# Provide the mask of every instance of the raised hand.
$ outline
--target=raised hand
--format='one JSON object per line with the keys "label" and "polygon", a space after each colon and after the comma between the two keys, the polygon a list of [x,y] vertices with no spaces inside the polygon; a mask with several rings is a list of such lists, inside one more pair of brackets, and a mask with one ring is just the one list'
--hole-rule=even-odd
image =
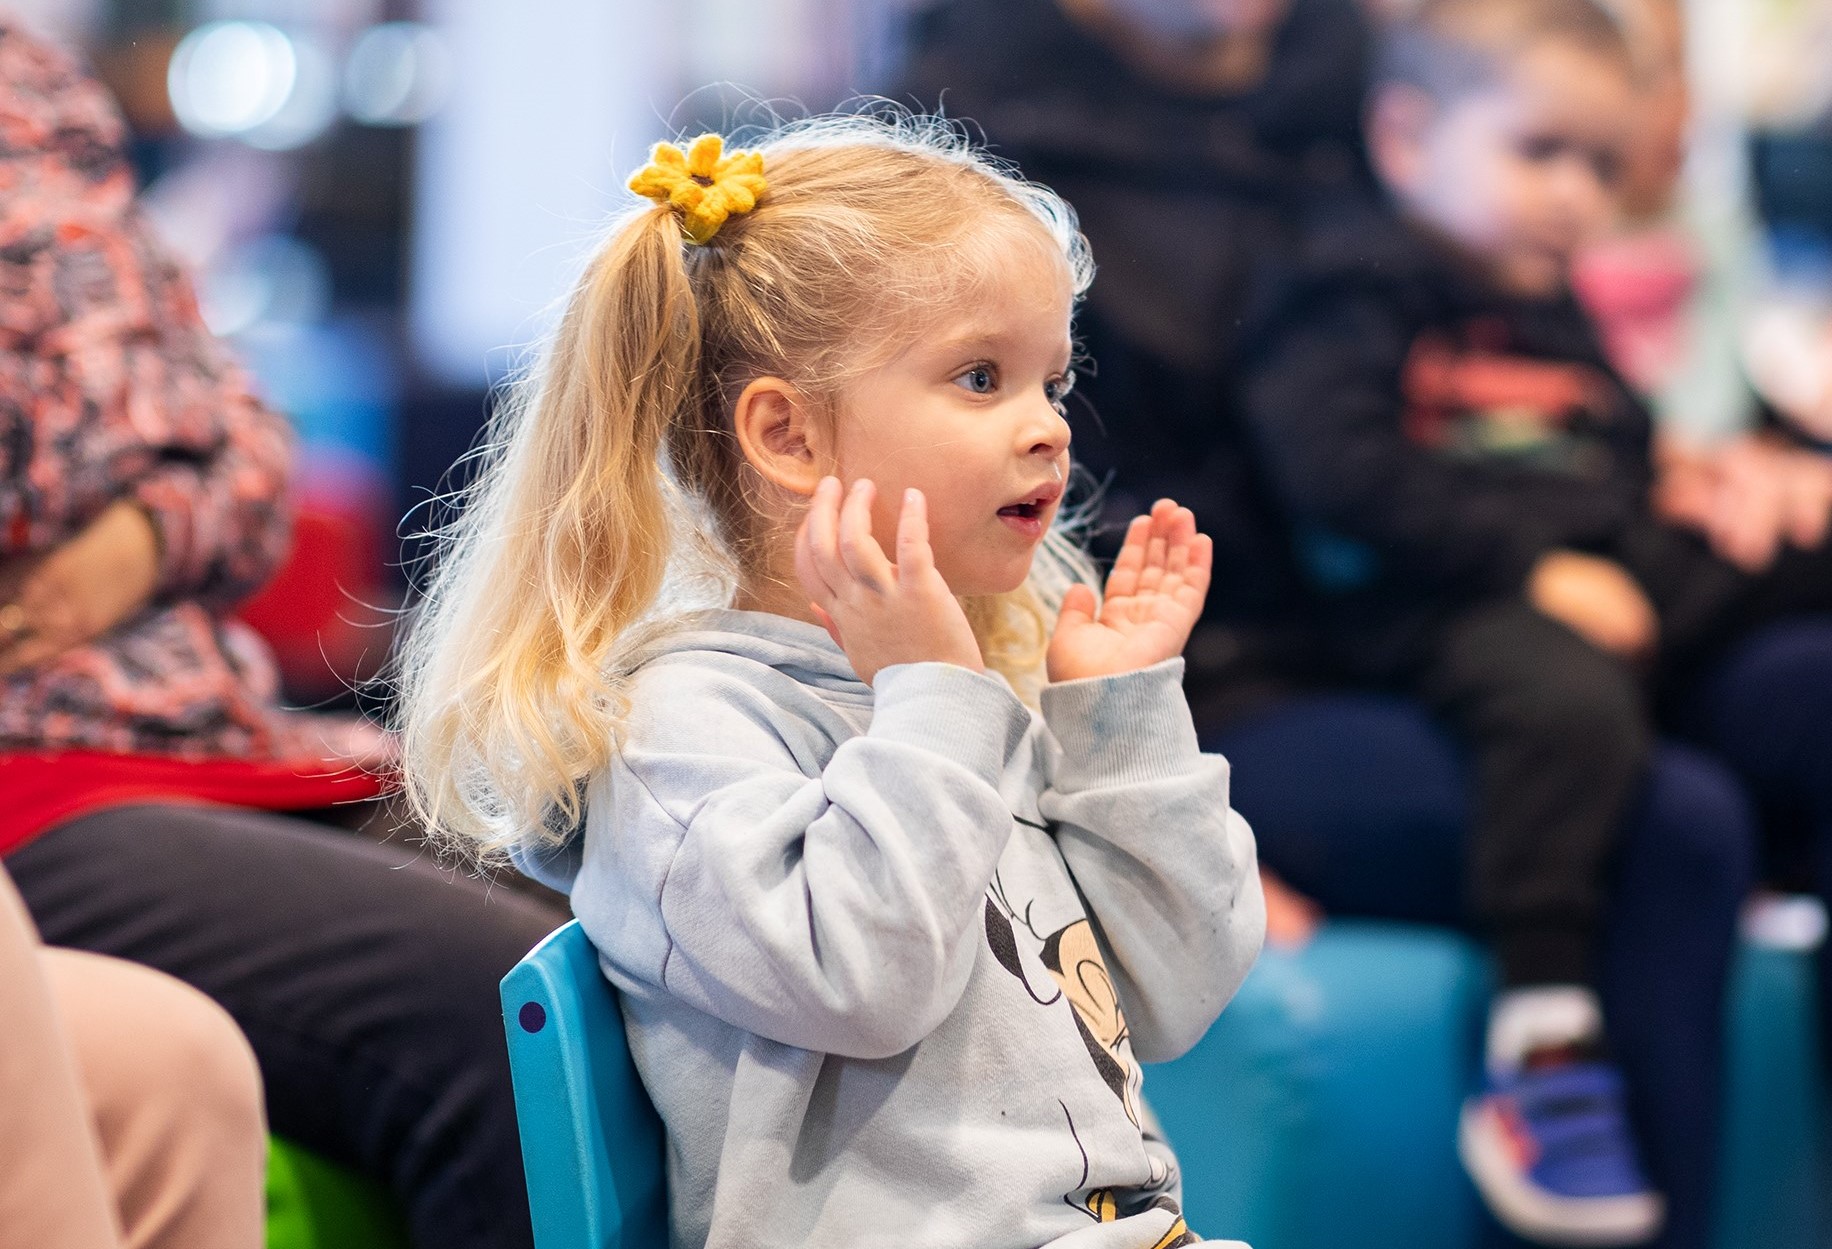
{"label": "raised hand", "polygon": [[980,648],[961,607],[935,566],[928,538],[926,501],[918,489],[905,491],[896,539],[896,564],[891,562],[872,533],[871,518],[876,486],[862,478],[846,493],[836,477],[821,480],[797,535],[794,566],[817,616],[846,653],[859,677],[870,684],[881,669],[902,663],[938,661],[984,671]]}
{"label": "raised hand", "polygon": [[1145,668],[1180,654],[1201,612],[1211,577],[1212,541],[1197,532],[1193,513],[1167,499],[1158,501],[1148,515],[1134,518],[1107,582],[1104,600],[1097,605],[1091,588],[1077,584],[1065,595],[1047,657],[1048,674],[1051,682],[1109,675]]}

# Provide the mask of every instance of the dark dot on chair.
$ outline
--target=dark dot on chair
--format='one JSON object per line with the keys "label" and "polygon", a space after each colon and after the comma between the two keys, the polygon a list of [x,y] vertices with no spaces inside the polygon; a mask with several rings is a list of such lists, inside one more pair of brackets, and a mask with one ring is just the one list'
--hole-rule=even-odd
{"label": "dark dot on chair", "polygon": [[546,1013],[543,1007],[537,1002],[527,1002],[520,1009],[518,1017],[521,1026],[525,1032],[532,1033],[539,1032],[546,1024]]}

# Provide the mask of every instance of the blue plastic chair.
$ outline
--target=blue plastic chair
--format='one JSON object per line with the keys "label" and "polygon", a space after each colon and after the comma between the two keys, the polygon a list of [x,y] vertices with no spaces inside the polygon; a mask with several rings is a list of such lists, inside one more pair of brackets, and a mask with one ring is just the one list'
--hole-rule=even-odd
{"label": "blue plastic chair", "polygon": [[[1457,1109],[1473,1078],[1491,985],[1487,959],[1476,945],[1450,932],[1402,925],[1333,920],[1302,952],[1268,951],[1219,1022],[1188,1056],[1150,1070],[1145,1088],[1183,1162],[1185,1206],[1192,1225],[1210,1236],[1243,1237],[1262,1249],[1323,1249],[1347,1243],[1415,1249],[1461,1249],[1478,1242],[1483,1216],[1452,1150]],[[668,1243],[663,1131],[630,1060],[615,994],[575,921],[549,936],[504,979],[502,994],[537,1249],[615,1249]],[[1733,985],[1724,1194],[1714,1249],[1806,1249],[1825,1245],[1827,1139],[1809,954],[1745,946]]]}
{"label": "blue plastic chair", "polygon": [[[1328,1249],[1347,1244],[1414,1249],[1465,1249],[1481,1242],[1485,1218],[1452,1148],[1459,1105],[1475,1079],[1492,985],[1490,964],[1480,946],[1444,929],[1334,919],[1300,951],[1267,950],[1219,1021],[1187,1056],[1147,1070],[1144,1088],[1183,1164],[1184,1210],[1192,1227],[1210,1237],[1241,1237],[1260,1249]],[[1826,1176],[1832,1172],[1811,953],[1745,944],[1739,952],[1728,1003],[1727,1125],[1714,1249],[1825,1249],[1831,1204]]]}
{"label": "blue plastic chair", "polygon": [[576,919],[554,932],[519,962],[502,981],[501,992],[519,1126],[537,1249],[620,1249],[669,1243],[663,1129],[631,1061],[615,991],[602,974],[594,948]]}

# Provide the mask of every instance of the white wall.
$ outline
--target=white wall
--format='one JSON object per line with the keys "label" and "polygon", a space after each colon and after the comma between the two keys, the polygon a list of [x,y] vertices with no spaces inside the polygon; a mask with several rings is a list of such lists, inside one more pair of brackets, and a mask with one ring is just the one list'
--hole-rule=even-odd
{"label": "white wall", "polygon": [[433,375],[456,384],[475,384],[498,375],[515,350],[541,334],[547,312],[566,290],[588,243],[614,206],[627,201],[622,184],[665,130],[662,119],[678,95],[670,5],[661,0],[429,0],[426,17],[449,38],[455,62],[454,91],[446,107],[420,130],[417,176],[410,324],[417,354]]}

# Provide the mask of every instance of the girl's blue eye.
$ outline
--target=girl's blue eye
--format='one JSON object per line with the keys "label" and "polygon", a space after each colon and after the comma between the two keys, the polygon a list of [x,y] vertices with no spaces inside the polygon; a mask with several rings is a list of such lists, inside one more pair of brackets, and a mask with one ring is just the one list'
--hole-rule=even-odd
{"label": "girl's blue eye", "polygon": [[1051,404],[1060,413],[1066,414],[1066,399],[1075,385],[1075,374],[1071,371],[1063,376],[1052,380],[1045,385],[1046,396]]}
{"label": "girl's blue eye", "polygon": [[981,365],[968,369],[954,379],[955,384],[975,394],[990,394],[995,386],[995,381],[992,369],[988,366]]}

